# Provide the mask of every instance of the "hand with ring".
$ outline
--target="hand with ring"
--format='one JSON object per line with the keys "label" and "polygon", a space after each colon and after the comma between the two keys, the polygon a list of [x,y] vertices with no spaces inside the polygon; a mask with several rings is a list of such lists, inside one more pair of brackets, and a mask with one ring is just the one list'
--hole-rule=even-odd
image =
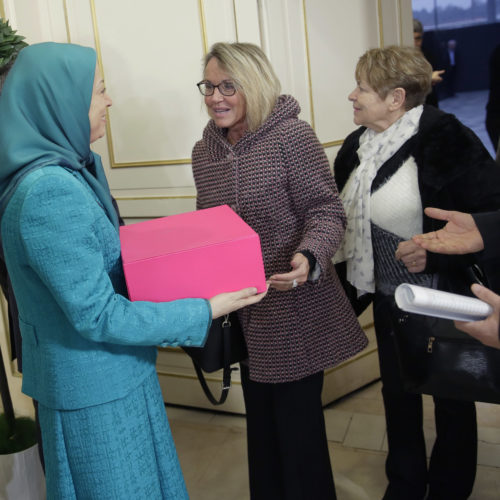
{"label": "hand with ring", "polygon": [[405,265],[409,272],[415,273],[418,272],[422,272],[426,266],[426,259],[427,255],[426,250],[421,247],[411,240],[400,242],[395,254],[395,258],[400,261]]}
{"label": "hand with ring", "polygon": [[284,291],[288,291],[301,285],[307,281],[309,270],[309,261],[301,252],[294,254],[290,264],[293,270],[287,273],[272,275],[268,280],[271,287],[277,290]]}

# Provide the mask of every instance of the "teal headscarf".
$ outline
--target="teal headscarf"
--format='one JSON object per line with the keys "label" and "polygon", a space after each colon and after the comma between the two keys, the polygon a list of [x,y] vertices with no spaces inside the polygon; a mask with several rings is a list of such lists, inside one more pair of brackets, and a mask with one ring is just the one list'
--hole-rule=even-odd
{"label": "teal headscarf", "polygon": [[10,198],[23,177],[33,170],[48,165],[57,165],[79,171],[94,191],[112,223],[118,228],[118,220],[100,158],[90,150],[90,124],[88,115],[92,96],[97,54],[93,49],[76,45],[49,42],[29,46],[21,51],[7,78],[0,97],[0,216],[2,215]]}

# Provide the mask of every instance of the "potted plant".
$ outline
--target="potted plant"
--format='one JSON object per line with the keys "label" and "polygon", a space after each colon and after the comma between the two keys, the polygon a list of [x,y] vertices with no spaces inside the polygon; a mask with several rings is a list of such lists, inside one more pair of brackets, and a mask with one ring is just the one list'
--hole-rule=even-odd
{"label": "potted plant", "polygon": [[4,364],[2,355],[0,350],[0,389],[3,408],[4,412],[0,414],[0,455],[15,453],[26,449],[37,444],[37,434],[35,422],[30,417],[15,417],[14,411]]}
{"label": "potted plant", "polygon": [[3,408],[3,412],[0,416],[0,498],[22,498],[28,500],[41,500],[45,498],[45,480],[38,453],[37,432],[35,421],[28,417],[16,417],[13,406],[1,350],[0,351],[0,390]]}
{"label": "potted plant", "polygon": [[16,35],[16,31],[12,30],[7,20],[0,18],[0,90],[3,84],[5,77],[18,54],[27,44],[24,40],[24,36]]}

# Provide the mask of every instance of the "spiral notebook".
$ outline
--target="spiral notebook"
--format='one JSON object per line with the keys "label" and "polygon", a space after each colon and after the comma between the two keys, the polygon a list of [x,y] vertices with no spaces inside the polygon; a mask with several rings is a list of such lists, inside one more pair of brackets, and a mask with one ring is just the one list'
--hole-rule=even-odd
{"label": "spiral notebook", "polygon": [[396,288],[395,295],[395,299],[399,308],[405,311],[430,316],[453,320],[468,321],[475,321],[484,319],[491,314],[493,310],[490,305],[476,298],[451,293],[406,283],[403,283]]}

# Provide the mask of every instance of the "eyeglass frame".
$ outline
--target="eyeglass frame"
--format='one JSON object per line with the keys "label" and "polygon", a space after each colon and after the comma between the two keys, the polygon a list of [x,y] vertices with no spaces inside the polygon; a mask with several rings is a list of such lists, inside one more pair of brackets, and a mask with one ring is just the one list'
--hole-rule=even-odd
{"label": "eyeglass frame", "polygon": [[[203,96],[212,96],[214,93],[216,88],[218,89],[220,94],[226,97],[234,96],[238,89],[237,89],[236,85],[233,80],[227,79],[226,80],[222,80],[219,84],[216,85],[212,83],[207,80],[203,80],[197,83],[196,85]],[[230,94],[225,93],[221,91],[220,86],[225,83],[229,82],[233,84],[234,91]],[[213,88],[212,92],[210,94],[206,94],[202,92],[200,86],[203,84],[210,84]]]}

